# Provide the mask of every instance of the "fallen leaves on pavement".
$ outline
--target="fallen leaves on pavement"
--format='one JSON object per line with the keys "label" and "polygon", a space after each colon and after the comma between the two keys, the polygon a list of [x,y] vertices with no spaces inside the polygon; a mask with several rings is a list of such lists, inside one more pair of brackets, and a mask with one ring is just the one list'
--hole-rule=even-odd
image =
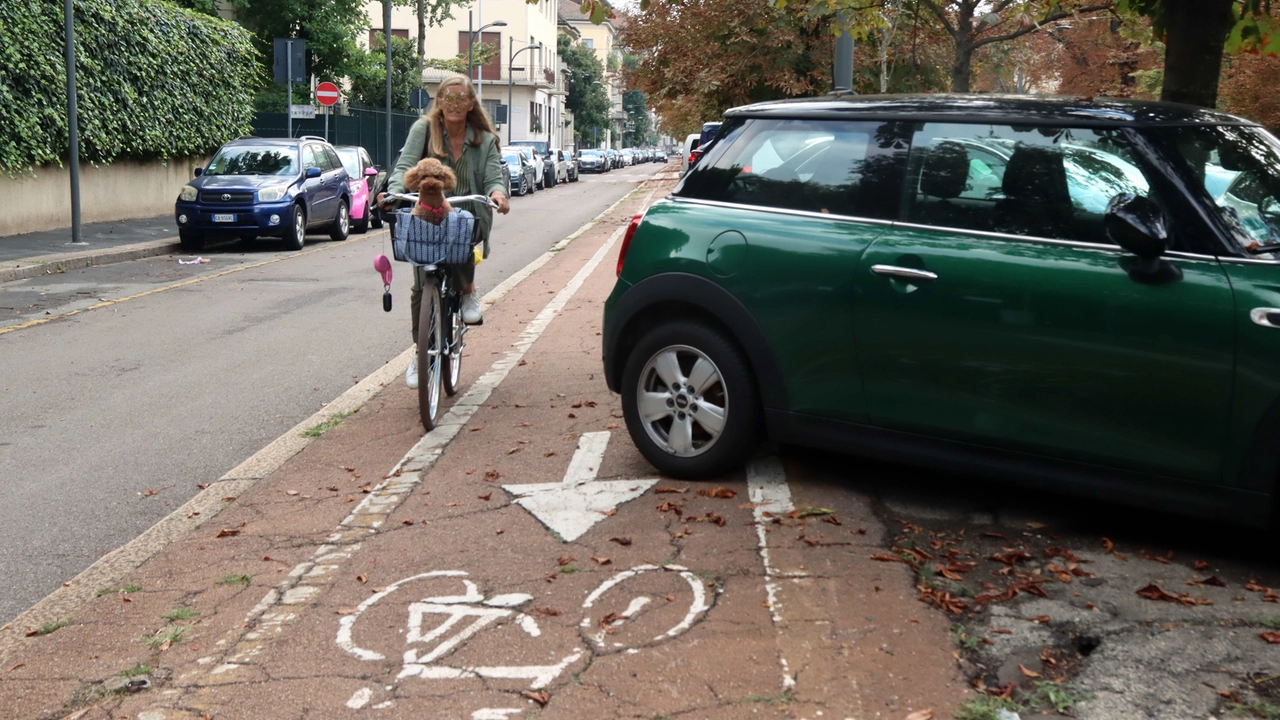
{"label": "fallen leaves on pavement", "polygon": [[1186,593],[1176,596],[1153,583],[1136,591],[1138,595],[1151,600],[1178,603],[1188,607],[1207,605],[1212,605],[1214,601],[1203,598],[1196,598]]}
{"label": "fallen leaves on pavement", "polygon": [[608,540],[614,542],[620,545],[624,546],[628,546],[632,544],[631,538],[627,537],[615,537]]}
{"label": "fallen leaves on pavement", "polygon": [[220,538],[234,536],[238,535],[241,531],[238,529],[225,528],[219,530],[215,537]]}
{"label": "fallen leaves on pavement", "polygon": [[687,492],[688,488],[681,488],[667,487],[659,487],[654,490],[655,494],[678,493],[682,494]]}
{"label": "fallen leaves on pavement", "polygon": [[1258,636],[1270,644],[1280,644],[1280,632],[1270,631],[1258,633]]}
{"label": "fallen leaves on pavement", "polygon": [[954,596],[948,592],[925,586],[917,586],[921,593],[918,599],[923,602],[935,604],[940,608],[950,613],[958,615],[969,608],[968,603],[964,600]]}
{"label": "fallen leaves on pavement", "polygon": [[924,710],[916,711],[906,716],[905,720],[931,720],[934,716],[934,711],[931,709],[926,709]]}
{"label": "fallen leaves on pavement", "polygon": [[612,560],[607,557],[595,557],[591,558],[599,565],[602,566],[612,564]]}
{"label": "fallen leaves on pavement", "polygon": [[521,695],[539,704],[539,706],[544,706],[550,701],[550,695],[545,691],[541,691],[523,690]]}
{"label": "fallen leaves on pavement", "polygon": [[697,495],[701,497],[724,499],[731,499],[736,497],[737,491],[724,487],[716,487],[709,489],[702,489],[697,491]]}
{"label": "fallen leaves on pavement", "polygon": [[1041,677],[1041,673],[1031,670],[1027,668],[1023,665],[1019,664],[1019,668],[1023,675],[1029,678],[1037,678]]}
{"label": "fallen leaves on pavement", "polygon": [[1201,585],[1219,587],[1226,587],[1226,582],[1216,576],[1212,576],[1204,579],[1194,579],[1186,582],[1188,586]]}

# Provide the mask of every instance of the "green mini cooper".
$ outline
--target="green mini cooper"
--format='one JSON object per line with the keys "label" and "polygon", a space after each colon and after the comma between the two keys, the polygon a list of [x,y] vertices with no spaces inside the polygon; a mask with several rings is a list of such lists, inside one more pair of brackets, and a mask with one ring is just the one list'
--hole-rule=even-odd
{"label": "green mini cooper", "polygon": [[647,459],[669,476],[696,478],[722,473],[743,463],[764,436],[782,442],[1007,478],[1139,504],[1263,523],[1272,515],[1280,462],[1280,141],[1250,121],[1188,106],[1100,99],[939,95],[825,98],[757,104],[729,111],[710,151],[668,197],[634,219],[624,239],[616,286],[606,305],[603,354],[608,385],[621,394],[630,435]]}

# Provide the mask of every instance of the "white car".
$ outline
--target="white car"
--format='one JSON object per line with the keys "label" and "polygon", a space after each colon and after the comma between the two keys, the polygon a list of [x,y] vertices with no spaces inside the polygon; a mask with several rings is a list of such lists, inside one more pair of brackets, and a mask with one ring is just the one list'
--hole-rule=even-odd
{"label": "white car", "polygon": [[692,133],[687,136],[683,144],[683,151],[681,155],[681,173],[682,175],[688,171],[689,167],[689,157],[693,149],[697,148],[701,137],[700,133]]}
{"label": "white car", "polygon": [[534,191],[538,189],[546,187],[544,177],[544,163],[533,148],[526,146],[511,145],[507,148],[518,152],[528,160],[533,165],[535,174]]}

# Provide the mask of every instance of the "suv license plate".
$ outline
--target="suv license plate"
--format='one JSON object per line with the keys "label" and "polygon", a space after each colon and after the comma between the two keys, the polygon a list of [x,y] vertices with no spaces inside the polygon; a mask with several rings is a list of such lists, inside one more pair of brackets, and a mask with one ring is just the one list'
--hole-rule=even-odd
{"label": "suv license plate", "polygon": [[220,222],[231,223],[236,221],[236,214],[212,214],[212,222]]}

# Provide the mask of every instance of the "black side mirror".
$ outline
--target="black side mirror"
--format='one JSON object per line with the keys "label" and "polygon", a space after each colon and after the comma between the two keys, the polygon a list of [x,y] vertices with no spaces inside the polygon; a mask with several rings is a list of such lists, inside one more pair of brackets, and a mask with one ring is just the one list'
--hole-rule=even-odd
{"label": "black side mirror", "polygon": [[1128,193],[1115,196],[1108,205],[1104,219],[1104,227],[1110,240],[1136,257],[1126,263],[1129,275],[1134,281],[1149,284],[1161,284],[1180,279],[1182,275],[1180,269],[1162,258],[1169,247],[1169,236],[1164,214],[1154,202],[1145,197]]}

